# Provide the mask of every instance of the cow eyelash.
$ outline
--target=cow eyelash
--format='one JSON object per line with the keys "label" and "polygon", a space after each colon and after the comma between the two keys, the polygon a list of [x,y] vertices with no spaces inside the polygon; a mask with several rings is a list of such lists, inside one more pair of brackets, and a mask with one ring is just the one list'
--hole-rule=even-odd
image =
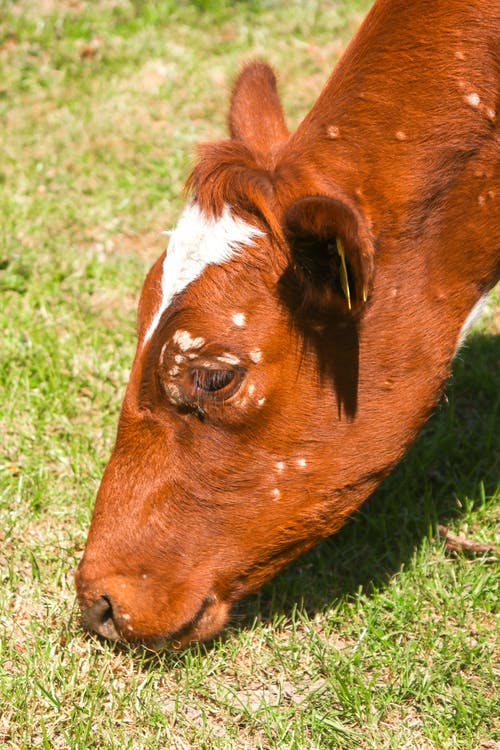
{"label": "cow eyelash", "polygon": [[232,383],[235,378],[236,372],[232,369],[214,370],[203,368],[198,368],[193,371],[192,378],[194,389],[209,393],[213,393],[224,390]]}
{"label": "cow eyelash", "polygon": [[244,372],[244,368],[233,368],[217,369],[201,367],[195,367],[191,372],[191,382],[195,398],[211,398],[219,400],[225,400],[235,393],[239,387],[243,378]]}

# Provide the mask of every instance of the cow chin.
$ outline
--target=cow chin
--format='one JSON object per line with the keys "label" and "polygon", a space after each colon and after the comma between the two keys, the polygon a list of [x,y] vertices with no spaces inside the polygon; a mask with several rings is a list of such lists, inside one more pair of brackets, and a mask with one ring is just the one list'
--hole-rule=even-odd
{"label": "cow chin", "polygon": [[175,633],[165,638],[157,638],[155,642],[149,646],[155,648],[167,646],[173,649],[179,649],[193,642],[200,641],[206,641],[218,634],[228,620],[230,608],[229,603],[217,600],[216,597],[211,596],[206,598],[199,611],[190,622]]}
{"label": "cow chin", "polygon": [[154,651],[165,649],[178,650],[182,649],[193,643],[208,641],[217,635],[227,622],[230,610],[230,603],[219,601],[214,596],[210,596],[205,599],[197,613],[189,621],[173,632],[167,632],[161,635],[139,635],[128,632],[126,628],[119,633],[118,638],[111,638],[115,640],[126,641],[134,645],[139,645]]}

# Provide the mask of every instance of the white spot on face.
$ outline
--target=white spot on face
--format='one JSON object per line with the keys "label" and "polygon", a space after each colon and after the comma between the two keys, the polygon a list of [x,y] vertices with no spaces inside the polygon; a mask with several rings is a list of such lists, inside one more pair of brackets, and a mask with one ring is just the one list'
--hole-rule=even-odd
{"label": "white spot on face", "polygon": [[340,134],[340,130],[338,126],[332,125],[330,125],[327,129],[327,134],[329,138],[334,139],[338,138]]}
{"label": "white spot on face", "polygon": [[470,106],[473,108],[478,108],[479,105],[481,100],[478,94],[473,92],[465,96],[464,97],[465,102]]}
{"label": "white spot on face", "polygon": [[280,461],[276,463],[276,469],[280,472],[282,472],[284,470],[285,466],[284,462],[282,461]]}
{"label": "white spot on face", "polygon": [[302,468],[304,468],[307,466],[307,462],[305,458],[299,458],[297,461],[297,465]]}
{"label": "white spot on face", "polygon": [[180,370],[181,369],[177,366],[175,366],[169,370],[169,375],[173,376],[174,377],[179,374]]}
{"label": "white spot on face", "polygon": [[232,317],[232,319],[233,323],[239,327],[241,327],[245,325],[246,321],[246,317],[244,313],[240,312],[239,313],[235,313]]}
{"label": "white spot on face", "polygon": [[258,399],[257,404],[259,407],[262,407],[264,404],[266,400],[265,397],[260,397],[262,398]]}
{"label": "white spot on face", "polygon": [[168,342],[165,342],[162,347],[160,354],[160,360],[163,360],[164,354],[166,349],[168,345]]}
{"label": "white spot on face", "polygon": [[177,364],[181,364],[185,361],[185,357],[182,355],[179,354],[175,355],[174,359]]}
{"label": "white spot on face", "polygon": [[281,493],[279,489],[277,488],[276,488],[272,490],[272,495],[275,499],[279,499],[281,497]]}
{"label": "white spot on face", "polygon": [[402,131],[400,130],[398,131],[397,131],[395,135],[397,140],[402,141],[406,140],[407,139],[407,135]]}
{"label": "white spot on face", "polygon": [[240,359],[237,357],[228,353],[224,353],[223,355],[217,357],[217,360],[220,362],[231,365],[237,365],[240,363]]}
{"label": "white spot on face", "polygon": [[123,620],[128,621],[130,620],[130,615],[128,614],[123,614],[122,617]]}
{"label": "white spot on face", "polygon": [[180,293],[193,281],[199,277],[208,265],[224,263],[234,257],[242,247],[254,244],[255,237],[264,236],[260,230],[232,214],[227,204],[219,218],[212,218],[203,213],[195,202],[189,201],[179,219],[177,226],[171,235],[168,251],[163,262],[161,289],[162,298],[158,309],[146,333],[144,340],[146,343],[150,339],[162,316],[176,294]]}
{"label": "white spot on face", "polygon": [[184,330],[179,330],[174,333],[173,338],[173,342],[183,351],[194,349],[199,349],[204,345],[205,341],[202,337],[193,338],[189,332]]}
{"label": "white spot on face", "polygon": [[262,354],[261,350],[257,348],[251,351],[250,350],[249,356],[252,362],[256,364],[260,363],[262,360]]}
{"label": "white spot on face", "polygon": [[182,400],[180,391],[177,386],[172,384],[165,385],[165,392],[170,401],[175,404],[182,404]]}
{"label": "white spot on face", "polygon": [[255,385],[251,383],[248,387],[248,393],[251,397],[255,392]]}

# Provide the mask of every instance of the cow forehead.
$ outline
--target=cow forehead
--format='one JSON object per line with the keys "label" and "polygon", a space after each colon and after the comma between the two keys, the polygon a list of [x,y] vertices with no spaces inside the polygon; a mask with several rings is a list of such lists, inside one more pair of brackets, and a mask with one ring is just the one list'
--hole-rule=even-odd
{"label": "cow forehead", "polygon": [[195,201],[190,201],[184,209],[175,228],[171,234],[167,253],[163,262],[161,274],[161,302],[145,335],[144,344],[148,341],[157,327],[162,316],[171,303],[175,295],[183,291],[192,282],[199,277],[208,265],[224,263],[234,258],[243,247],[253,245],[256,238],[265,235],[262,231],[234,214],[226,203],[219,217],[211,217],[204,213]]}

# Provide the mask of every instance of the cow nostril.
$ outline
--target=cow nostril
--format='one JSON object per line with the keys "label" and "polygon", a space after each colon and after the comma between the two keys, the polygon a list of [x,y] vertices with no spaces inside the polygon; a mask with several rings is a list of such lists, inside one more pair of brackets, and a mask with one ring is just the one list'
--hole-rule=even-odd
{"label": "cow nostril", "polygon": [[112,640],[118,640],[120,637],[113,620],[113,609],[110,601],[105,595],[96,600],[91,606],[84,610],[82,617],[82,624],[87,629],[95,632],[105,638]]}

